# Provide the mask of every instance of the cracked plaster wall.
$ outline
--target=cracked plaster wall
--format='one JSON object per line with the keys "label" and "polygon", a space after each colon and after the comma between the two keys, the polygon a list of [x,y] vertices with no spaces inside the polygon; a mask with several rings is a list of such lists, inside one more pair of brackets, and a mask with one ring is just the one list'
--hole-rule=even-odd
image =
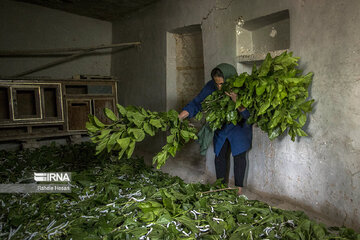
{"label": "cracked plaster wall", "polygon": [[[204,58],[204,83],[209,80],[211,69],[221,62],[236,64],[235,20],[242,15],[245,21],[287,9],[290,13],[290,50],[297,56],[301,57],[300,66],[305,73],[311,71],[315,73],[310,92],[311,97],[316,100],[314,111],[311,115],[305,129],[311,137],[299,139],[293,142],[286,136],[271,142],[258,128],[254,128],[253,148],[248,155],[247,188],[290,199],[302,206],[311,208],[338,223],[360,230],[360,123],[359,119],[360,111],[359,99],[360,95],[360,29],[357,25],[360,21],[360,2],[355,0],[292,0],[216,1],[164,0],[130,16],[120,22],[115,22],[113,28],[113,41],[128,41],[139,40],[143,42],[140,50],[133,50],[113,56],[112,63],[112,73],[120,78],[119,103],[141,105],[150,109],[165,111],[166,105],[166,32],[176,28],[201,23],[203,34]],[[190,170],[180,164],[176,165],[172,164],[172,173],[184,172],[200,180],[205,176],[209,179],[214,179],[213,152],[209,148],[205,165],[199,165]],[[191,161],[184,158],[177,158],[178,162]],[[198,173],[204,169],[196,169],[205,166],[205,175]]]}

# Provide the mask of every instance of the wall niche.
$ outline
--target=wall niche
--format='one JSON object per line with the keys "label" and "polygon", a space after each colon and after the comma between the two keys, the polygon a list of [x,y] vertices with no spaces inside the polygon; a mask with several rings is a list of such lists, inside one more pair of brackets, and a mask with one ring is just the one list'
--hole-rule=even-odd
{"label": "wall niche", "polygon": [[279,12],[245,21],[240,20],[236,26],[236,54],[238,63],[247,64],[260,63],[258,62],[265,59],[267,53],[270,53],[274,57],[288,50],[290,46],[290,25],[289,10],[284,10]]}

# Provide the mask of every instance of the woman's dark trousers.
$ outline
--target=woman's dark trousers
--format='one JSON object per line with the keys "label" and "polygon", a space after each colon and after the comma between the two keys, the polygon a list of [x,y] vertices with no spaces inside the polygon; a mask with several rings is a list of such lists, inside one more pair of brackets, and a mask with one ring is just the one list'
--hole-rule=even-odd
{"label": "woman's dark trousers", "polygon": [[[223,183],[225,184],[226,179],[225,181],[227,170],[227,158],[228,154],[227,154],[230,147],[230,143],[228,139],[227,138],[218,156],[215,157],[215,161],[216,175],[217,179],[222,178],[223,178]],[[243,182],[245,174],[246,164],[246,151],[244,152],[239,154],[233,157],[234,159],[234,170],[235,186],[242,187],[243,187]]]}

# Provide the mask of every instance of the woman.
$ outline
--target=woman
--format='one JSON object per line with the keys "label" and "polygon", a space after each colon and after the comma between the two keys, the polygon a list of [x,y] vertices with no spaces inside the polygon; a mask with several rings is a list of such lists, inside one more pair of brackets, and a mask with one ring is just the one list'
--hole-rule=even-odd
{"label": "woman", "polygon": [[[252,136],[252,126],[243,121],[244,123],[235,125],[231,123],[223,125],[222,128],[215,131],[213,141],[214,145],[216,177],[218,179],[222,178],[225,185],[225,181],[227,166],[226,153],[231,145],[231,150],[234,160],[234,170],[235,184],[238,188],[238,194],[241,195],[246,166],[246,151],[251,148]],[[212,79],[206,84],[198,95],[189,103],[184,107],[182,112],[179,115],[179,119],[185,119],[186,117],[193,118],[201,109],[201,102],[209,95],[218,89],[220,90],[224,81],[224,80],[237,74],[236,70],[231,64],[222,63],[212,70],[211,75]],[[238,111],[242,116],[245,119],[249,118],[250,112],[243,107],[239,107]],[[232,92],[225,92],[225,94],[231,98],[235,103],[237,98],[237,94]]]}

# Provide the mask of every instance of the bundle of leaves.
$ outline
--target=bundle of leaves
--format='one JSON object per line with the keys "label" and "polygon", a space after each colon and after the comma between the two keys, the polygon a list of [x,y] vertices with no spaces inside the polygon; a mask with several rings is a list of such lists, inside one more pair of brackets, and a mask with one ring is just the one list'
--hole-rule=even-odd
{"label": "bundle of leaves", "polygon": [[[268,53],[266,58],[258,69],[255,64],[251,74],[244,73],[227,79],[220,90],[215,91],[204,100],[202,104],[202,111],[195,118],[200,119],[205,115],[207,121],[212,130],[220,129],[225,124],[232,123],[235,125],[241,121],[242,117],[236,110],[241,106],[247,108],[250,113],[250,117],[247,121],[248,125],[256,123],[261,129],[268,134],[269,139],[273,140],[282,134],[287,128],[293,142],[296,136],[307,136],[306,132],[301,129],[305,125],[307,118],[306,113],[311,112],[313,100],[307,100],[308,96],[308,88],[312,80],[313,73],[302,75],[300,70],[295,66],[298,66],[299,57],[292,57],[292,53],[285,52],[273,59]],[[231,100],[224,92],[233,92],[239,94],[236,103]]]}
{"label": "bundle of leaves", "polygon": [[[237,196],[234,190],[218,191],[225,187],[218,182],[213,185],[196,183],[187,184],[177,177],[173,177],[145,166],[142,158],[128,160],[124,157],[119,161],[117,157],[104,159],[87,154],[96,152],[93,144],[86,143],[79,145],[60,147],[51,146],[31,151],[8,152],[0,151],[0,168],[3,170],[11,167],[11,171],[2,174],[1,180],[7,183],[16,182],[31,172],[41,169],[45,171],[52,169],[59,171],[72,171],[71,193],[35,194],[0,194],[0,239],[85,239],[170,239],[293,239],[360,239],[360,235],[348,228],[329,228],[310,220],[303,212],[282,210],[254,200],[249,200],[244,196]],[[89,167],[84,166],[84,162],[88,162]],[[74,165],[77,170],[73,172]]]}
{"label": "bundle of leaves", "polygon": [[179,121],[178,114],[174,109],[167,112],[153,112],[140,107],[130,106],[124,107],[118,104],[117,107],[120,118],[111,110],[107,108],[104,109],[105,116],[111,120],[113,124],[104,124],[95,116],[89,114],[89,122],[86,123],[86,126],[93,142],[97,144],[96,151],[96,155],[105,152],[109,153],[113,151],[118,153],[119,160],[124,156],[129,159],[132,155],[134,151],[136,143],[143,141],[146,135],[153,136],[159,131],[167,131],[170,133],[167,137],[167,143],[157,155],[153,159],[153,163],[159,168],[163,165],[170,156],[174,157],[177,151],[186,143],[193,139],[197,139],[196,132],[197,131],[194,127],[190,126],[188,121]]}

